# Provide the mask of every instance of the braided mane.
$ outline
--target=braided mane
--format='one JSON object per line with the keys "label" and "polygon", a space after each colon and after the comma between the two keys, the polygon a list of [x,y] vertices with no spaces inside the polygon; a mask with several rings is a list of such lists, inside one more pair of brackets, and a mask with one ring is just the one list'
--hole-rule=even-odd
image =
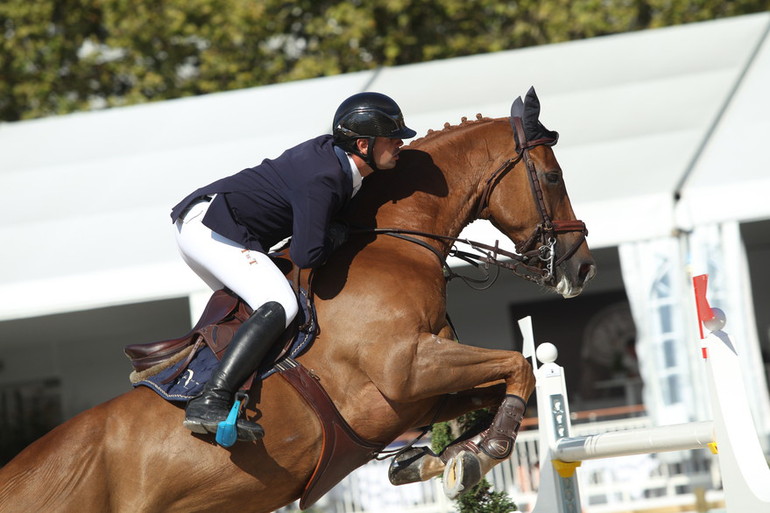
{"label": "braided mane", "polygon": [[484,117],[481,113],[476,113],[476,120],[469,120],[466,116],[462,116],[460,124],[456,125],[452,125],[448,122],[446,122],[441,130],[437,130],[429,129],[424,137],[412,140],[409,145],[411,146],[415,144],[429,141],[440,135],[442,135],[459,128],[463,128],[469,125],[475,124],[483,122],[493,121],[493,118]]}

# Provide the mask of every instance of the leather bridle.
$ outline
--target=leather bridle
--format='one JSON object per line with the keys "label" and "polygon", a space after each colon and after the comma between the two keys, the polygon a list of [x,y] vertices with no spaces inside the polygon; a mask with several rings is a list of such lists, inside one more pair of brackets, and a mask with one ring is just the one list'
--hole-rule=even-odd
{"label": "leather bridle", "polygon": [[[488,179],[482,192],[475,216],[478,219],[488,219],[489,199],[496,184],[523,159],[525,164],[533,197],[541,222],[537,225],[528,239],[522,243],[515,243],[519,254],[537,258],[544,263],[542,279],[546,282],[553,277],[555,268],[573,255],[584,241],[588,233],[585,223],[580,220],[552,220],[545,203],[543,190],[534,164],[529,153],[532,148],[542,145],[553,145],[557,142],[555,138],[546,137],[528,141],[526,137],[521,118],[515,117],[511,121],[514,128],[514,134],[517,144],[517,155],[503,163]],[[556,251],[557,237],[560,233],[580,232],[581,235],[566,252],[556,259]]]}
{"label": "leather bridle", "polygon": [[[515,116],[512,120],[517,144],[517,155],[505,161],[485,182],[475,214],[474,219],[488,219],[489,200],[495,187],[520,161],[524,161],[540,221],[527,240],[516,244],[516,253],[498,248],[499,240],[493,246],[465,239],[434,234],[419,231],[388,228],[353,230],[353,232],[365,232],[391,235],[420,245],[436,254],[442,264],[446,266],[444,256],[433,246],[422,240],[414,237],[423,237],[441,241],[451,241],[453,245],[449,252],[449,256],[454,256],[471,263],[479,262],[505,268],[526,279],[543,284],[551,282],[555,276],[555,268],[573,255],[584,241],[588,233],[585,223],[580,220],[552,220],[546,206],[542,187],[534,164],[529,154],[532,148],[542,145],[553,145],[557,140],[553,138],[543,138],[527,141],[521,119]],[[557,235],[571,232],[580,232],[580,237],[560,257],[556,258]],[[467,245],[480,254],[469,253],[456,248],[453,244],[459,242]],[[510,259],[510,261],[500,261],[500,257]],[[452,273],[451,277],[459,276]]]}

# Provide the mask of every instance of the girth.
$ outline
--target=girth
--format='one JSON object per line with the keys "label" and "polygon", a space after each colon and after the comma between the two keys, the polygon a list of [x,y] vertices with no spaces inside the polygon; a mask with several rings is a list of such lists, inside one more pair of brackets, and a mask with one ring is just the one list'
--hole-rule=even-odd
{"label": "girth", "polygon": [[296,389],[310,408],[315,412],[321,424],[323,433],[321,455],[313,473],[303,492],[300,502],[300,509],[306,509],[312,505],[351,472],[375,457],[387,445],[369,442],[358,436],[341,415],[320,383],[319,378],[299,363],[289,357],[276,364],[278,374]]}

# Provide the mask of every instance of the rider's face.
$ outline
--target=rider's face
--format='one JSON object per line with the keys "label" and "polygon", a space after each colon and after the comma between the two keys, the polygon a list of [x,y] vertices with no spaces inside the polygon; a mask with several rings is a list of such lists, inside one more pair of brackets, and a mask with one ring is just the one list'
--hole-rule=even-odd
{"label": "rider's face", "polygon": [[[378,169],[391,169],[395,167],[399,156],[401,146],[403,146],[403,139],[394,139],[382,137],[376,137],[372,155],[374,162]],[[367,139],[359,139],[358,141],[360,150],[366,154],[373,148],[370,148]],[[369,170],[365,175],[363,170],[361,175],[365,176],[373,171]]]}
{"label": "rider's face", "polygon": [[377,137],[375,141],[373,157],[375,163],[379,169],[391,169],[395,167],[399,156],[401,146],[403,146],[403,140],[399,139],[394,139],[381,137]]}

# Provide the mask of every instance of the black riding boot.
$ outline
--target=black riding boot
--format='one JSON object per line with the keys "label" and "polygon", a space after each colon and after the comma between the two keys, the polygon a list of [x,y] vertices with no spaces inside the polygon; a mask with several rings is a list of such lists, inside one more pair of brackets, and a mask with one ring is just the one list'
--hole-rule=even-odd
{"label": "black riding boot", "polygon": [[[216,433],[220,422],[226,420],[234,401],[234,394],[239,388],[257,368],[275,340],[285,329],[286,317],[284,308],[278,302],[268,302],[257,309],[242,325],[235,334],[217,369],[205,386],[201,395],[189,401],[187,405],[184,426],[194,432],[199,434]],[[264,433],[263,429],[259,424],[243,419],[237,419],[238,439],[244,441],[252,441],[260,439]]]}

